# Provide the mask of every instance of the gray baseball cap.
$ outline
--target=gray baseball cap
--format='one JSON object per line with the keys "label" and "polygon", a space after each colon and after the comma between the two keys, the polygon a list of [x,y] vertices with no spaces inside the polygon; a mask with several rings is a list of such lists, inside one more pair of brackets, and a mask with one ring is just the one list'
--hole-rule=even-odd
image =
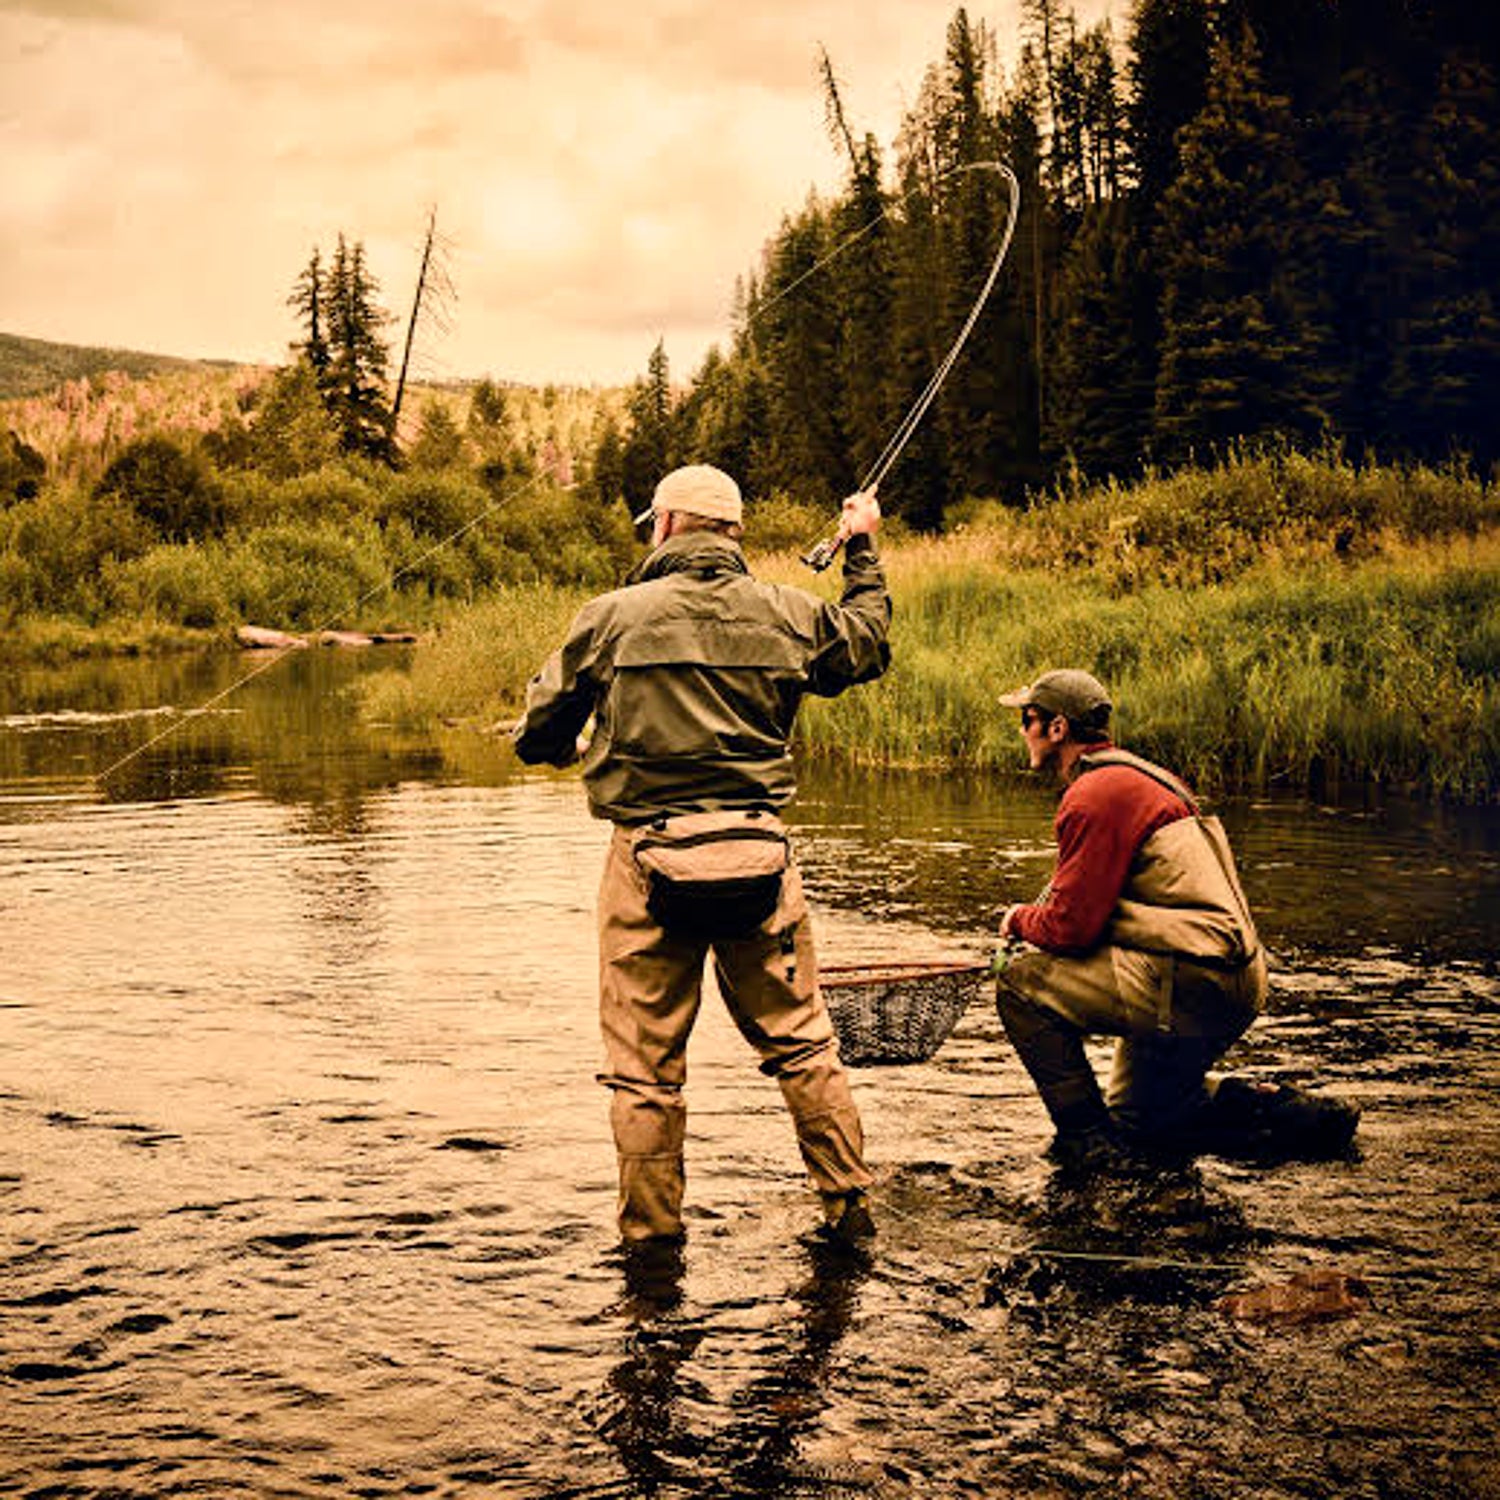
{"label": "gray baseball cap", "polygon": [[1051,714],[1059,715],[1082,723],[1101,724],[1106,721],[1112,707],[1108,692],[1101,682],[1089,673],[1079,669],[1064,668],[1047,671],[1027,686],[999,697],[999,704],[1008,707],[1021,708],[1033,706]]}

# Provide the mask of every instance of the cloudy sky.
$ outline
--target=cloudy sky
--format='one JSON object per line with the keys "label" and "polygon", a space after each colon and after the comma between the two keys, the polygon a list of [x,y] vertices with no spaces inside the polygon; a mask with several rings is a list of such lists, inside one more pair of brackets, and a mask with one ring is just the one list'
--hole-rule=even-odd
{"label": "cloudy sky", "polygon": [[[193,356],[279,361],[295,331],[284,297],[315,244],[329,250],[340,230],[364,243],[388,309],[407,313],[428,206],[435,204],[458,297],[449,334],[426,343],[424,370],[434,375],[614,382],[639,374],[657,337],[664,337],[675,374],[687,375],[726,326],[735,277],[750,269],[781,214],[842,177],[824,129],[817,48],[829,49],[855,130],[872,129],[887,148],[928,64],[940,60],[952,0],[495,0],[0,0],[0,332]],[[1015,59],[1017,0],[989,0],[968,11],[994,28],[1005,63]],[[1079,0],[1081,21],[1113,11],[1117,35],[1125,25],[1126,0]]]}

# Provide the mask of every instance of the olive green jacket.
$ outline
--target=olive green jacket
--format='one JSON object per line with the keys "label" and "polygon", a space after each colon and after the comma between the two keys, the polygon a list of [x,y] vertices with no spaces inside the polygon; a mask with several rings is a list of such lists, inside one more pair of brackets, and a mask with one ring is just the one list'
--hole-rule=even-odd
{"label": "olive green jacket", "polygon": [[890,598],[877,554],[869,538],[853,537],[845,550],[843,594],[835,605],[801,589],[759,582],[750,576],[738,544],[712,531],[673,535],[649,556],[626,586],[594,599],[578,613],[565,642],[529,683],[525,713],[512,737],[522,760],[567,766],[579,757],[578,738],[592,714],[596,722],[582,762],[592,813],[620,824],[637,824],[667,813],[785,804],[796,791],[789,741],[799,702],[808,691],[828,698],[881,674],[889,663]]}

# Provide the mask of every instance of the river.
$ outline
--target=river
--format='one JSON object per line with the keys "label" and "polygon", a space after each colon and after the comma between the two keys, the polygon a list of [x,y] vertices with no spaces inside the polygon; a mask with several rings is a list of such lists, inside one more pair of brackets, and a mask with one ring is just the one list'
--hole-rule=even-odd
{"label": "river", "polygon": [[[690,1055],[689,1239],[680,1264],[643,1277],[613,1246],[613,1170],[595,1020],[592,906],[604,842],[574,776],[522,770],[504,746],[461,729],[418,740],[357,723],[347,692],[360,673],[402,658],[312,651],[281,662],[204,715],[183,718],[254,663],[228,656],[6,670],[0,701],[0,1494],[30,1497],[821,1496],[1478,1497],[1500,1495],[1495,1378],[1500,1267],[1495,1248],[1500,1065],[1500,816],[1375,799],[1332,807],[1276,797],[1222,807],[1276,965],[1270,1011],[1229,1057],[1236,1071],[1328,1090],[1363,1106],[1358,1148],[1337,1162],[1246,1165],[1211,1158],[1153,1177],[1070,1185],[1041,1160],[1047,1124],[988,1004],[974,1004],[932,1064],[855,1073],[877,1184],[878,1252],[867,1267],[825,1254],[779,1098],[717,1006],[706,1003]],[[1024,781],[858,775],[812,766],[793,816],[826,962],[984,953],[998,908],[1035,891],[1049,867],[1052,794]],[[1218,1299],[1323,1267],[1360,1277],[1369,1304],[1336,1321],[1294,1327],[1232,1320]],[[101,783],[98,772],[165,729],[173,732]]]}

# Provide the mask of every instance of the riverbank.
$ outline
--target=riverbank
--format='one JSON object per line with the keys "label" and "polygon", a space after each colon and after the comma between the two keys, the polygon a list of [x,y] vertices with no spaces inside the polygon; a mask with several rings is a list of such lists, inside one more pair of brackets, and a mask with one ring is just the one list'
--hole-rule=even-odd
{"label": "riverbank", "polygon": [[[1458,466],[1440,470],[1356,464],[1333,451],[1237,454],[1212,467],[1040,498],[1025,510],[972,502],[951,510],[945,535],[923,540],[891,526],[881,540],[896,603],[893,669],[883,681],[831,703],[811,701],[798,725],[804,753],[893,768],[1020,770],[1012,716],[997,711],[996,694],[1061,661],[1090,667],[1114,689],[1121,739],[1176,766],[1208,792],[1282,788],[1322,795],[1365,783],[1460,801],[1494,801],[1500,789],[1500,492]],[[25,608],[23,590],[10,598],[0,655],[8,663],[235,648],[237,625],[421,630],[414,659],[362,685],[367,722],[420,730],[442,722],[486,728],[519,712],[526,682],[586,599],[619,577],[631,552],[618,515],[605,524],[580,498],[544,487],[509,500],[485,521],[484,553],[512,559],[499,572],[459,568],[450,593],[433,581],[448,566],[437,540],[406,573],[394,571],[403,531],[362,490],[346,520],[288,521],[289,492],[220,541],[156,547],[128,565],[67,566],[69,609]],[[822,517],[776,495],[750,503],[751,563],[759,576],[837,596],[838,575],[810,575],[787,544],[812,538]],[[431,494],[434,479],[412,477],[408,497]],[[327,500],[325,476],[301,496]],[[575,535],[595,549],[575,556]]]}
{"label": "riverbank", "polygon": [[77,660],[161,655],[222,649],[234,643],[231,630],[191,627],[153,618],[112,620],[92,625],[67,617],[35,616],[18,619],[0,634],[0,662],[16,666],[30,664],[56,664]]}
{"label": "riverbank", "polygon": [[[886,767],[1020,769],[1013,716],[996,708],[996,695],[1063,661],[1094,669],[1115,691],[1121,740],[1177,766],[1204,790],[1300,789],[1316,794],[1366,782],[1462,801],[1492,801],[1500,790],[1500,510],[1494,489],[1456,472],[1362,468],[1337,455],[1239,457],[1215,469],[1058,498],[1024,513],[976,505],[943,538],[898,540],[883,548],[896,606],[893,668],[884,680],[832,702],[810,701],[799,723],[804,752]],[[365,710],[373,719],[416,727],[439,720],[492,724],[518,712],[529,675],[561,638],[585,591],[539,587],[509,591],[456,615],[417,655],[409,673],[382,675],[365,685]],[[787,553],[751,558],[758,576],[837,594],[836,576],[815,579]]]}

